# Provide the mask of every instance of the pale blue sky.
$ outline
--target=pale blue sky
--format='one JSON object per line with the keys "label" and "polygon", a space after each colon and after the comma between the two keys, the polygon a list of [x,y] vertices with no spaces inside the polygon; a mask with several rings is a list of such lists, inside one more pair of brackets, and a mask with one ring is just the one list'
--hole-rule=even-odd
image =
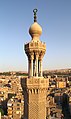
{"label": "pale blue sky", "polygon": [[30,41],[31,38],[28,32],[30,26],[33,22],[33,9],[36,8],[38,9],[37,17],[38,21],[38,23],[42,26],[43,32],[42,31],[41,41],[46,42],[47,48],[46,54],[45,55],[43,59],[43,69],[51,69],[66,68],[70,68],[71,66],[71,0],[0,0],[0,72],[3,71],[27,71],[27,57],[23,51],[23,44]]}

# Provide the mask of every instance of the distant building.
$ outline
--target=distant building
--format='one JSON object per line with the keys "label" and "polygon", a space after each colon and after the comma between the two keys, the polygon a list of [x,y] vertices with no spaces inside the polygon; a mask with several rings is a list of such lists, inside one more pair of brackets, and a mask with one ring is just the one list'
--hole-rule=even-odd
{"label": "distant building", "polygon": [[64,81],[58,81],[57,84],[57,86],[55,87],[60,88],[66,88],[66,82]]}
{"label": "distant building", "polygon": [[15,119],[19,119],[23,118],[24,112],[24,100],[22,94],[21,93],[17,95],[18,96],[13,97],[8,101],[7,105],[8,109],[7,108],[8,116],[8,117],[12,119],[12,118]]}
{"label": "distant building", "polygon": [[6,100],[8,97],[8,87],[0,87],[0,102]]}

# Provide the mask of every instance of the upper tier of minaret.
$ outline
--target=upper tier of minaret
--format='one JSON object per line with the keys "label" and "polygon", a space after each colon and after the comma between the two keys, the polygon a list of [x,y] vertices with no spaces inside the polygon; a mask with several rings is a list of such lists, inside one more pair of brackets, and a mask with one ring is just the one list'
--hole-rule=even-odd
{"label": "upper tier of minaret", "polygon": [[29,76],[42,76],[42,60],[44,55],[46,51],[46,44],[41,41],[40,40],[40,35],[42,34],[42,30],[41,26],[37,23],[37,16],[36,15],[37,9],[35,9],[33,10],[34,14],[34,23],[30,26],[29,31],[30,34],[32,38],[30,42],[26,44],[25,45],[25,53],[27,54],[28,60],[28,72]]}

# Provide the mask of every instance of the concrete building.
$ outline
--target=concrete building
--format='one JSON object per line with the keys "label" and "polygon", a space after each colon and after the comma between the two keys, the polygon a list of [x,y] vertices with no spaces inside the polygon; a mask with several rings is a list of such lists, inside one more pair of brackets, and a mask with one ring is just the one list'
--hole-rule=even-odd
{"label": "concrete building", "polygon": [[25,45],[25,53],[27,54],[28,60],[28,78],[24,79],[23,80],[23,84],[24,100],[24,119],[46,119],[46,97],[48,85],[49,84],[48,79],[45,79],[42,75],[42,63],[43,57],[46,51],[46,44],[41,41],[40,40],[40,35],[42,34],[42,30],[41,26],[37,23],[37,17],[36,15],[37,9],[35,9],[33,10],[34,14],[34,22],[31,26],[29,30],[29,32],[32,38],[30,42],[26,44]]}
{"label": "concrete building", "polygon": [[57,88],[66,88],[66,82],[64,81],[58,81],[57,84]]}
{"label": "concrete building", "polygon": [[0,87],[0,102],[6,100],[8,97],[8,87]]}
{"label": "concrete building", "polygon": [[13,97],[8,101],[7,106],[8,110],[7,108],[8,116],[9,118],[12,119],[22,119],[24,114],[24,101],[23,97],[21,93],[18,93],[17,96]]}

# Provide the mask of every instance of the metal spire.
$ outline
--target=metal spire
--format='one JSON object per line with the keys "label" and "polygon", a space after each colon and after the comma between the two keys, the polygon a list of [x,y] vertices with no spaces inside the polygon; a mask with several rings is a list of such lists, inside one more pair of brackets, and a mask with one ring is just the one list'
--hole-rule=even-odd
{"label": "metal spire", "polygon": [[36,9],[33,10],[34,14],[34,22],[37,22],[37,18],[36,14],[38,10]]}

